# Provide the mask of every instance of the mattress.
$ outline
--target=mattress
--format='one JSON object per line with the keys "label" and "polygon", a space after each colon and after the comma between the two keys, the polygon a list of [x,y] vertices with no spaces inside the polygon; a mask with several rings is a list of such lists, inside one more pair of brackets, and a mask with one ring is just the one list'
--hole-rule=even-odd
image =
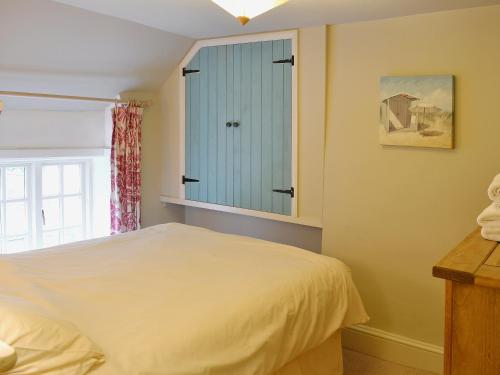
{"label": "mattress", "polygon": [[9,294],[24,298],[73,323],[105,352],[107,364],[93,372],[98,375],[133,374],[189,375],[200,374],[223,375],[235,374],[264,375],[277,373],[295,360],[328,342],[342,327],[364,322],[368,319],[348,268],[340,261],[292,247],[245,237],[227,235],[200,228],[171,223],[121,235],[44,250],[0,257],[0,294]]}
{"label": "mattress", "polygon": [[[343,375],[343,362],[341,340],[341,334],[340,330],[335,333],[323,343],[316,347],[300,355],[289,362],[279,370],[272,375]],[[91,375],[124,375],[109,361],[92,372]]]}

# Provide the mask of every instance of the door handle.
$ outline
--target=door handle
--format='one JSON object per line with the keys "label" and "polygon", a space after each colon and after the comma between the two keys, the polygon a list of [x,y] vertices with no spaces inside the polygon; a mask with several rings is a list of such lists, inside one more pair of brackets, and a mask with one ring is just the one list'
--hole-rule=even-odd
{"label": "door handle", "polygon": [[240,123],[238,122],[233,122],[233,126],[236,128],[240,126]]}
{"label": "door handle", "polygon": [[228,128],[232,126],[232,123],[231,122],[227,122],[226,124],[226,128],[227,126]]}

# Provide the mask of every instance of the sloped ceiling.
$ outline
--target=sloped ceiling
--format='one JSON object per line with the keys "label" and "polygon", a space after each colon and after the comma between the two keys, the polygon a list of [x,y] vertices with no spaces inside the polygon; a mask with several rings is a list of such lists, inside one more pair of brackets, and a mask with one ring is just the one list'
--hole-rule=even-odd
{"label": "sloped ceiling", "polygon": [[150,0],[146,1],[130,0],[55,0],[59,2],[118,17],[197,39],[238,34],[326,24],[334,24],[385,18],[431,12],[496,4],[500,4],[500,0],[290,0],[286,4],[252,20],[247,26],[241,27],[235,19],[209,0]]}
{"label": "sloped ceiling", "polygon": [[[11,91],[47,92],[83,96],[113,97],[120,92],[130,90],[146,90],[157,89],[168,76],[193,43],[192,39],[129,21],[107,16],[46,0],[1,0],[0,13],[0,91]],[[8,103],[12,103],[14,99],[7,99]]]}
{"label": "sloped ceiling", "polygon": [[[500,4],[500,0],[291,0],[286,4],[254,19],[245,27],[240,26],[235,19],[209,0],[23,0],[0,0],[0,90],[42,92],[83,96],[113,97],[120,92],[132,90],[153,90],[159,88],[196,39],[255,32],[383,18],[451,9]],[[20,101],[29,107],[29,102],[10,98],[8,102],[10,108]],[[46,106],[45,102],[33,100],[36,106]]]}

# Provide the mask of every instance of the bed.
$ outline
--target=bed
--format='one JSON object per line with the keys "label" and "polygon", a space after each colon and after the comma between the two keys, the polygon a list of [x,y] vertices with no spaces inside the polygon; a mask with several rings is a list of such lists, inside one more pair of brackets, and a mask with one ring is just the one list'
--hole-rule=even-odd
{"label": "bed", "polygon": [[[12,318],[12,324],[0,324],[0,340],[6,341],[10,334],[24,324],[19,313],[12,313],[10,306],[28,306],[46,325],[58,320],[86,338],[80,344],[88,348],[96,360],[84,366],[73,357],[71,370],[42,365],[43,359],[40,355],[19,361],[11,374],[71,374],[114,375],[132,374],[191,375],[200,374],[231,375],[333,375],[342,374],[340,332],[343,327],[368,321],[368,317],[346,266],[338,260],[288,246],[250,238],[223,234],[174,222],[121,235],[42,250],[0,257],[0,313]],[[61,353],[67,354],[75,351],[65,346]],[[55,339],[62,337],[59,326]]]}

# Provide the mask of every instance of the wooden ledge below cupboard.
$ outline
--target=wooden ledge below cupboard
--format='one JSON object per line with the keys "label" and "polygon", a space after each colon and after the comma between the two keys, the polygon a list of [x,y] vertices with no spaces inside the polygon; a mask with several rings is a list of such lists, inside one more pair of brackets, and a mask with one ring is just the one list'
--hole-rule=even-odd
{"label": "wooden ledge below cupboard", "polygon": [[446,280],[444,371],[444,375],[500,375],[500,243],[482,238],[478,228],[433,267],[433,276]]}

